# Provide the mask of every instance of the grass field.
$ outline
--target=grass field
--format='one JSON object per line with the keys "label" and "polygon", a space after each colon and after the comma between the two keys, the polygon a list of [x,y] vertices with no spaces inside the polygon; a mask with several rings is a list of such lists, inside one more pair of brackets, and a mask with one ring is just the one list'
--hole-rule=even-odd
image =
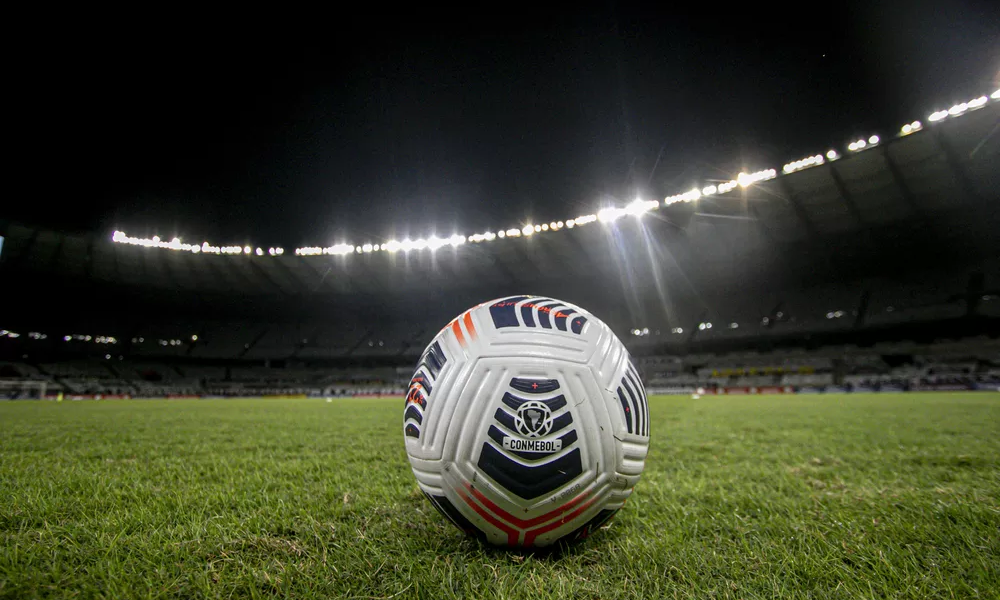
{"label": "grass field", "polygon": [[0,402],[0,598],[330,598],[681,598],[1000,598],[1000,393],[845,396],[655,398],[650,401],[653,437],[646,471],[632,499],[610,527],[563,553],[528,554],[496,550],[464,538],[418,492],[403,451],[400,400],[264,400],[32,402]]}

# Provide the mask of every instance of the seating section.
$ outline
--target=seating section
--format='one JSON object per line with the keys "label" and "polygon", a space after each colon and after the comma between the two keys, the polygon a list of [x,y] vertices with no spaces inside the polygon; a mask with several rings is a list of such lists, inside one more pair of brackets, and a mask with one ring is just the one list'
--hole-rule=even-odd
{"label": "seating section", "polygon": [[653,356],[636,359],[650,393],[694,393],[700,390],[714,391],[769,388],[800,391],[829,389],[835,391],[1000,389],[1000,340],[983,338],[929,344],[887,343],[865,348],[850,346],[831,346],[812,351],[797,350],[768,353],[693,354],[682,356]]}

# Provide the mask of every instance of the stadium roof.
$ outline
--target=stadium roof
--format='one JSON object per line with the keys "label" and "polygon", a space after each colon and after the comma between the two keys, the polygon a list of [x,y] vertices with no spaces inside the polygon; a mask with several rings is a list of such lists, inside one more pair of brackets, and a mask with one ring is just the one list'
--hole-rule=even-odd
{"label": "stadium roof", "polygon": [[[864,275],[866,270],[918,261],[965,260],[999,255],[1000,211],[995,210],[1000,184],[1000,136],[996,136],[1000,101],[961,116],[925,124],[919,135],[886,136],[874,147],[800,170],[802,163],[785,165],[786,174],[720,195],[704,195],[694,202],[673,202],[635,218],[631,216],[530,236],[405,253],[365,252],[333,256],[222,254],[181,252],[114,243],[102,235],[74,235],[7,222],[0,232],[6,239],[0,259],[0,276],[23,290],[56,288],[106,302],[126,297],[199,309],[216,305],[221,309],[285,306],[298,310],[329,310],[334,306],[391,306],[418,314],[429,306],[448,312],[497,296],[524,292],[558,296],[598,310],[624,310],[638,315],[685,297],[725,296],[735,290],[788,286]],[[21,298],[26,311],[34,300]]]}

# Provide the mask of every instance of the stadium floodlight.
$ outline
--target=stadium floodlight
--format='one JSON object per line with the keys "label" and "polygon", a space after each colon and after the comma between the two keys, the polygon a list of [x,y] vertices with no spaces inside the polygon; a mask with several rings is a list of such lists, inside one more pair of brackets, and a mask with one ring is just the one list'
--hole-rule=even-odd
{"label": "stadium floodlight", "polygon": [[748,174],[741,172],[736,179],[739,186],[745,188],[755,183],[772,179],[776,177],[776,171],[773,169],[767,169]]}
{"label": "stadium floodlight", "polygon": [[561,228],[564,227],[564,222],[562,221],[558,221],[557,224],[557,228]]}
{"label": "stadium floodlight", "polygon": [[835,160],[839,158],[839,154],[833,148],[826,153],[826,158],[829,160]]}
{"label": "stadium floodlight", "polygon": [[67,342],[71,341],[72,337],[68,335],[65,335],[63,338],[64,341]]}
{"label": "stadium floodlight", "polygon": [[542,229],[543,228],[539,225],[535,225],[534,227],[534,231],[536,232],[540,232]]}
{"label": "stadium floodlight", "polygon": [[868,140],[868,144],[873,145],[875,145],[879,143],[880,139],[878,135],[872,135]]}
{"label": "stadium floodlight", "polygon": [[783,173],[788,174],[810,167],[820,165],[825,162],[822,155],[817,154],[809,157],[794,161],[783,166]]}
{"label": "stadium floodlight", "polygon": [[985,105],[988,101],[987,96],[981,96],[968,102],[968,108],[972,109],[976,109],[981,107]]}
{"label": "stadium floodlight", "polygon": [[936,122],[944,119],[949,115],[948,111],[940,110],[941,111],[936,111],[929,115],[928,120],[932,122]]}
{"label": "stadium floodlight", "polygon": [[1000,89],[998,89],[991,93],[990,98],[996,100],[1000,100]]}
{"label": "stadium floodlight", "polygon": [[709,185],[702,189],[702,195],[706,196],[713,195],[719,190],[715,185]]}
{"label": "stadium floodlight", "polygon": [[618,208],[612,207],[600,210],[597,215],[599,220],[603,223],[611,223],[613,222],[625,214],[625,210]]}
{"label": "stadium floodlight", "polygon": [[[698,200],[701,196],[701,191],[697,189],[692,189],[690,191],[665,198],[664,205],[667,206],[679,202],[688,202]],[[721,185],[720,187],[719,192],[722,193]]]}
{"label": "stadium floodlight", "polygon": [[536,226],[536,231],[539,231],[539,229],[543,231],[547,231],[551,230],[549,224],[542,224],[540,227]]}
{"label": "stadium floodlight", "polygon": [[519,237],[521,234],[521,230],[516,228],[511,228],[506,231],[506,235],[509,237]]}
{"label": "stadium floodlight", "polygon": [[506,232],[507,231],[501,230],[497,232],[497,237],[498,237],[502,239],[506,237]]}
{"label": "stadium floodlight", "polygon": [[362,246],[362,251],[367,253],[372,251],[373,249],[373,245],[369,243],[367,243]]}
{"label": "stadium floodlight", "polygon": [[655,201],[644,201],[638,198],[624,208],[624,213],[637,217],[639,217],[647,212],[657,209],[659,207],[659,203]]}
{"label": "stadium floodlight", "polygon": [[[451,246],[456,247],[465,243],[466,243],[467,239],[466,237],[460,234],[453,234],[448,240],[448,242]],[[486,235],[492,235],[491,233]]]}
{"label": "stadium floodlight", "polygon": [[961,114],[967,111],[969,107],[968,103],[963,102],[955,105],[951,107],[948,111],[948,115],[956,116]]}
{"label": "stadium floodlight", "polygon": [[527,236],[528,235],[532,235],[534,232],[534,227],[531,225],[525,225],[521,232],[522,233]]}
{"label": "stadium floodlight", "polygon": [[245,255],[246,254],[249,255],[252,251],[251,247],[247,246],[245,246],[243,250]]}

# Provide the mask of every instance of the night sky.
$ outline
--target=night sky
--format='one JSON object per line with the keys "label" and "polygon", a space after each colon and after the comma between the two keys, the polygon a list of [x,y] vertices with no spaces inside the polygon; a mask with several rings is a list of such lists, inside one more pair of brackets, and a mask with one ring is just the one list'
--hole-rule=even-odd
{"label": "night sky", "polygon": [[617,4],[539,11],[535,5],[484,5],[488,15],[439,11],[403,13],[377,6],[368,15],[344,14],[339,22],[325,14],[257,15],[252,24],[236,16],[175,15],[135,16],[85,14],[23,24],[32,43],[7,56],[7,145],[17,150],[6,171],[25,185],[9,184],[0,218],[110,236],[115,227],[136,235],[182,236],[186,241],[292,246],[478,231],[572,217],[640,197],[659,199],[715,176],[726,180],[741,170],[774,167],[872,133],[893,134],[901,124],[996,88],[1000,71],[1000,11],[992,1],[765,4],[735,12],[707,2],[702,13],[680,13],[672,3],[661,3],[660,12]]}

